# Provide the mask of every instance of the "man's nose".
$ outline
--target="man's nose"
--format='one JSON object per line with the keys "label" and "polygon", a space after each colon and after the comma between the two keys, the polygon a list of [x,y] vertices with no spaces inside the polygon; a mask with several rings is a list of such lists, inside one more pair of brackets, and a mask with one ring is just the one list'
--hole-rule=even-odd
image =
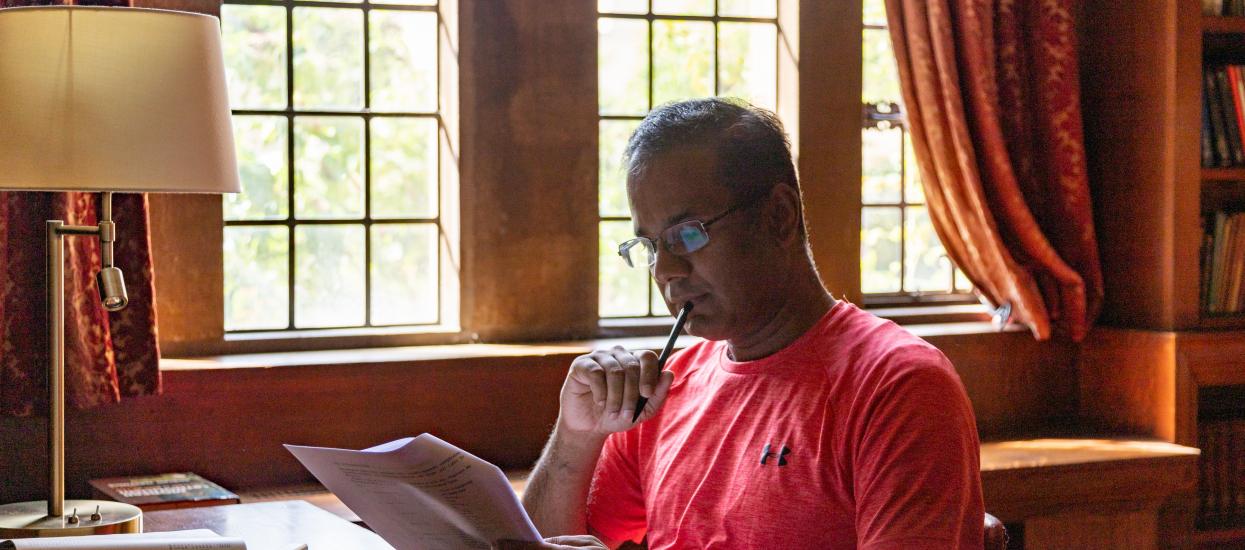
{"label": "man's nose", "polygon": [[655,255],[655,260],[652,269],[653,277],[661,287],[674,280],[688,276],[690,269],[690,264],[686,257],[677,255],[667,250],[658,245]]}

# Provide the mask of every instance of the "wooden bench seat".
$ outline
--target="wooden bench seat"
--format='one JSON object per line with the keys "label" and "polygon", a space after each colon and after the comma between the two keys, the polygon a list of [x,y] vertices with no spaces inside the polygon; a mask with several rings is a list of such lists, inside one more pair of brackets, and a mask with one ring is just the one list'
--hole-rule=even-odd
{"label": "wooden bench seat", "polygon": [[1157,441],[1118,439],[1082,439],[1077,438],[1004,441],[983,443],[981,453],[983,493],[987,511],[1009,524],[1022,524],[1025,549],[1064,548],[1126,549],[1177,548],[1186,545],[1192,533],[1192,508],[1195,504],[1198,449]]}

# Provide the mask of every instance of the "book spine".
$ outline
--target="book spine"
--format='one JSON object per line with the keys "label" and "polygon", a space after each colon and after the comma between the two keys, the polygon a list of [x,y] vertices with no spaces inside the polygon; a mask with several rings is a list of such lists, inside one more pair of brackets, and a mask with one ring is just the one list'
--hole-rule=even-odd
{"label": "book spine", "polygon": [[1207,312],[1212,313],[1218,313],[1221,301],[1219,297],[1223,276],[1222,272],[1224,248],[1224,236],[1226,221],[1226,214],[1222,211],[1215,213],[1215,219],[1213,231],[1213,241],[1211,265],[1211,281],[1208,293],[1208,301]]}
{"label": "book spine", "polygon": [[1200,251],[1199,307],[1204,311],[1209,311],[1209,292],[1211,280],[1211,265],[1213,242],[1213,235],[1209,232],[1204,232],[1202,245]]}
{"label": "book spine", "polygon": [[1215,296],[1216,304],[1216,312],[1221,313],[1226,311],[1226,291],[1229,285],[1229,266],[1230,250],[1233,240],[1231,217],[1224,213],[1222,234],[1220,238],[1222,243],[1217,260],[1216,272],[1218,279]]}
{"label": "book spine", "polygon": [[1245,295],[1245,214],[1236,214],[1235,237],[1236,241],[1235,252],[1232,262],[1234,271],[1233,294],[1230,302],[1231,312],[1236,313],[1242,311],[1242,299]]}
{"label": "book spine", "polygon": [[1231,157],[1225,133],[1225,125],[1221,102],[1218,97],[1213,69],[1208,67],[1204,72],[1204,100],[1210,110],[1213,139],[1215,145],[1216,165],[1222,167],[1230,166]]}
{"label": "book spine", "polygon": [[1222,296],[1222,311],[1230,313],[1235,311],[1235,297],[1239,283],[1240,274],[1239,265],[1236,260],[1241,239],[1239,233],[1241,216],[1235,214],[1229,217],[1227,228],[1228,251],[1225,255],[1225,278]]}
{"label": "book spine", "polygon": [[1201,162],[1203,167],[1215,167],[1215,153],[1209,107],[1209,101],[1202,101],[1202,108],[1201,150],[1202,158]]}
{"label": "book spine", "polygon": [[1228,72],[1226,67],[1220,67],[1215,70],[1215,77],[1218,89],[1218,98],[1222,103],[1223,115],[1226,123],[1225,130],[1231,156],[1231,165],[1236,166],[1245,165],[1245,149],[1243,149],[1242,140],[1233,102],[1233,94],[1228,78]]}
{"label": "book spine", "polygon": [[[1245,111],[1240,93],[1242,85],[1240,70],[1239,66],[1231,65],[1224,68],[1226,74],[1227,86],[1225,92],[1226,102],[1231,104],[1232,108],[1230,112],[1233,116],[1236,132],[1236,144],[1238,148],[1245,147]],[[1245,164],[1245,150],[1242,150],[1238,164]]]}

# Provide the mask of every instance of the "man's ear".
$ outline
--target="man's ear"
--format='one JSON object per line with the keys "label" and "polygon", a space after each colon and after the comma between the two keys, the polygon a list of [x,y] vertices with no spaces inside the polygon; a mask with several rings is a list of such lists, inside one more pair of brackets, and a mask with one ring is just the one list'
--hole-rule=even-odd
{"label": "man's ear", "polygon": [[769,232],[784,246],[800,244],[800,225],[802,213],[799,194],[795,187],[778,182],[770,191],[765,211],[765,219]]}

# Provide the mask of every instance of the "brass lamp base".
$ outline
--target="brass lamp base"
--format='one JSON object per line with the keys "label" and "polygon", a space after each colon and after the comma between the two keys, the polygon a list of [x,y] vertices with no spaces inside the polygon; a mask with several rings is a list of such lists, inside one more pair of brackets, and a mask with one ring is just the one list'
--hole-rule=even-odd
{"label": "brass lamp base", "polygon": [[[105,534],[142,533],[142,512],[137,506],[111,501],[89,500],[65,500],[64,505],[67,515],[60,517],[48,517],[47,501],[32,501],[0,505],[0,538],[35,538]],[[71,516],[77,510],[77,522],[71,522]],[[92,519],[98,506],[99,519]]]}

